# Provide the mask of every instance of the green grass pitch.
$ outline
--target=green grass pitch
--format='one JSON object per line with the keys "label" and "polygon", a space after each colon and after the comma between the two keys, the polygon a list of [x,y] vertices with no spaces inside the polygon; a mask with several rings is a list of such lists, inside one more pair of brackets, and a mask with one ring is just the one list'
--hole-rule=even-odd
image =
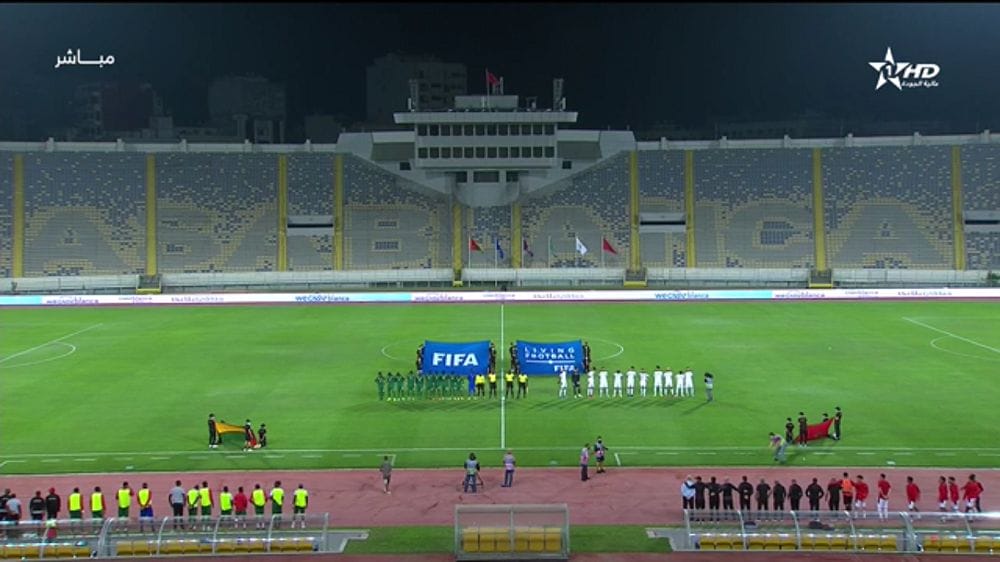
{"label": "green grass pitch", "polygon": [[[993,302],[910,302],[828,302],[426,305],[0,309],[0,471],[5,474],[152,470],[376,467],[383,454],[394,454],[397,467],[455,467],[472,450],[488,465],[499,465],[501,446],[513,448],[522,466],[575,466],[580,447],[602,434],[613,455],[608,462],[625,466],[772,464],[766,433],[782,431],[784,419],[804,410],[813,422],[838,405],[845,409],[844,440],[816,442],[807,449],[790,448],[788,465],[996,466],[1000,447],[991,437],[1000,425],[1000,304]],[[696,398],[557,399],[555,377],[533,377],[527,400],[377,401],[375,372],[412,370],[415,347],[425,339],[452,341],[493,340],[502,356],[512,340],[557,341],[579,338],[589,341],[597,368],[691,367],[695,372]],[[228,436],[221,450],[207,449],[207,413],[233,423],[268,423],[270,449],[243,455],[240,436]],[[716,402],[706,405],[700,377],[706,369],[716,375]]]}

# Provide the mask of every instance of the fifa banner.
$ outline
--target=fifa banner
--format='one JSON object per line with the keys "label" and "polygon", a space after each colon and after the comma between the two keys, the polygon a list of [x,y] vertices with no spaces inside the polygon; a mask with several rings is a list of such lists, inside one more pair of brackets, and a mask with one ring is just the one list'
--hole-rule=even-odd
{"label": "fifa banner", "polygon": [[421,369],[424,374],[446,374],[463,375],[486,374],[489,367],[489,341],[458,343],[437,342],[426,340],[424,344]]}
{"label": "fifa banner", "polygon": [[521,372],[531,375],[556,375],[563,370],[569,371],[573,369],[582,372],[584,355],[581,340],[557,343],[540,343],[517,340],[516,345],[516,350]]}

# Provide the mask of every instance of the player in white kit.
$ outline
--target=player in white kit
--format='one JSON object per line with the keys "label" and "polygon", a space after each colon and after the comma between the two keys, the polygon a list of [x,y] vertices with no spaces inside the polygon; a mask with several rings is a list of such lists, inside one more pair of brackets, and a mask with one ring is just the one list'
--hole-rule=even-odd
{"label": "player in white kit", "polygon": [[658,364],[653,373],[653,382],[654,396],[661,396],[663,393],[663,372]]}
{"label": "player in white kit", "polygon": [[614,375],[613,384],[613,391],[612,396],[622,397],[622,373],[620,369],[615,371]]}
{"label": "player in white kit", "polygon": [[609,396],[608,389],[608,372],[605,370],[601,370],[599,373],[599,396]]}
{"label": "player in white kit", "polygon": [[684,372],[679,370],[675,375],[675,381],[674,396],[683,396],[684,380]]}
{"label": "player in white kit", "polygon": [[674,383],[674,376],[672,371],[668,366],[665,371],[663,376],[664,380],[663,396],[675,395],[673,381]]}
{"label": "player in white kit", "polygon": [[684,374],[684,395],[690,397],[694,397],[693,372],[690,368],[686,368]]}
{"label": "player in white kit", "polygon": [[636,371],[633,365],[626,373],[626,395],[629,397],[634,397],[635,391],[636,375]]}
{"label": "player in white kit", "polygon": [[591,400],[594,396],[595,384],[595,370],[590,370],[587,375],[587,395]]}
{"label": "player in white kit", "polygon": [[568,386],[567,381],[567,374],[565,370],[561,370],[559,374],[559,394],[558,394],[560,398],[566,398]]}
{"label": "player in white kit", "polygon": [[647,389],[648,385],[649,373],[642,369],[639,374],[639,379],[640,395],[644,398],[647,394]]}

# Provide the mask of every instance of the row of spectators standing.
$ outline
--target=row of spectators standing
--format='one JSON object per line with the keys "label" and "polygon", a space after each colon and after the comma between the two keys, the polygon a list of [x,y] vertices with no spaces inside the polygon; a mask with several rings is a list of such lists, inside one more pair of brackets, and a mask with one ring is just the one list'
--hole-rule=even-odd
{"label": "row of spectators standing", "polygon": [[[189,520],[199,516],[203,519],[211,518],[216,507],[220,516],[238,517],[246,515],[248,507],[252,506],[258,519],[264,518],[267,503],[270,499],[272,516],[282,515],[285,494],[280,481],[276,481],[271,489],[265,492],[259,483],[255,485],[249,496],[244,492],[243,486],[238,486],[234,495],[226,484],[218,490],[218,502],[206,480],[185,491],[179,479],[167,494],[177,528],[187,506]],[[153,495],[146,482],[138,491],[130,488],[128,482],[123,482],[122,486],[113,496],[116,501],[118,519],[130,518],[134,498],[138,505],[140,522],[153,519]],[[47,496],[43,497],[38,490],[30,500],[27,508],[31,519],[37,521],[58,519],[62,508],[62,499],[56,492],[55,488],[50,488]],[[8,488],[0,497],[0,516],[7,524],[16,524],[22,519],[24,507],[17,495]],[[109,507],[100,486],[95,486],[86,505],[92,519],[103,520]],[[85,508],[85,498],[79,487],[74,487],[66,502],[70,520],[83,519]],[[308,505],[308,491],[300,483],[293,493],[293,528],[295,519],[304,520],[305,509]]]}
{"label": "row of spectators standing", "polygon": [[[744,475],[740,484],[734,484],[726,477],[720,484],[714,476],[706,483],[700,476],[694,477],[688,475],[681,487],[683,508],[691,510],[735,511],[734,498],[739,500],[739,510],[749,512],[785,511],[786,507],[793,511],[800,511],[802,499],[807,499],[809,511],[820,511],[822,498],[826,498],[828,511],[867,511],[871,489],[862,474],[853,478],[845,471],[841,477],[833,477],[823,486],[816,477],[804,487],[793,478],[787,487],[777,480],[770,484],[764,477],[755,485]],[[964,503],[965,512],[982,512],[981,501],[984,487],[974,474],[970,474],[966,483],[960,489],[955,478],[940,476],[938,484],[938,507],[940,511],[958,512]],[[880,519],[887,519],[892,486],[883,472],[876,483],[876,510]],[[922,491],[912,476],[906,476],[905,492],[908,510],[917,513]]]}

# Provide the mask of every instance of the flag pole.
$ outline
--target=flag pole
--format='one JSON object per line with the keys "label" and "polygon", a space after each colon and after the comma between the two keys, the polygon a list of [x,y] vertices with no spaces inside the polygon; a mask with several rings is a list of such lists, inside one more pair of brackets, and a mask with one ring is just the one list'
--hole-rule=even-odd
{"label": "flag pole", "polygon": [[471,230],[467,237],[467,255],[468,253],[467,267],[471,268],[472,264],[471,255],[472,255],[471,242],[472,241],[471,236]]}
{"label": "flag pole", "polygon": [[495,237],[494,240],[495,268],[498,268],[499,264],[499,256],[498,258],[499,250],[499,239]]}
{"label": "flag pole", "polygon": [[605,266],[605,258],[604,243],[605,239],[602,234],[602,239],[601,260],[601,264],[602,270]]}
{"label": "flag pole", "polygon": [[552,235],[548,236],[547,251],[547,268],[551,268],[551,257],[552,259],[551,252],[552,248],[551,241],[551,236]]}

